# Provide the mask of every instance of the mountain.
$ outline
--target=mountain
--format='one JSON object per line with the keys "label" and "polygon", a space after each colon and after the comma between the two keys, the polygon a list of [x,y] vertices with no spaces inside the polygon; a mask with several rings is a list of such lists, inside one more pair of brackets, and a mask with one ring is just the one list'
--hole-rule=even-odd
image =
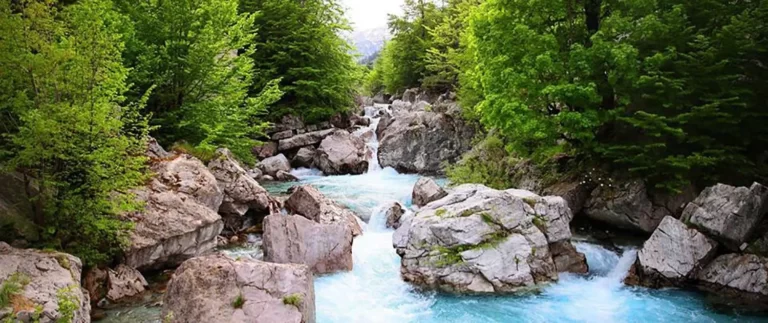
{"label": "mountain", "polygon": [[383,46],[386,40],[390,38],[389,32],[386,26],[363,30],[355,30],[349,37],[351,42],[355,48],[361,62],[367,60],[371,60],[371,58],[376,56]]}

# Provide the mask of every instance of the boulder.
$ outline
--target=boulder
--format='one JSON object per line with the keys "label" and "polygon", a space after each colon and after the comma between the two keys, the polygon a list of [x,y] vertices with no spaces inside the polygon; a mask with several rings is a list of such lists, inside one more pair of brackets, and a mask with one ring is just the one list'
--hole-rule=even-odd
{"label": "boulder", "polygon": [[296,181],[300,180],[294,175],[289,172],[283,171],[281,170],[276,173],[276,179],[280,181],[290,182],[291,181]]}
{"label": "boulder", "polygon": [[234,323],[257,322],[276,322],[309,323],[315,322],[315,299],[312,274],[306,265],[268,263],[246,257],[236,260],[220,254],[190,259],[182,264],[175,272],[169,283],[163,302],[162,316],[164,322],[230,322]]}
{"label": "boulder", "polygon": [[366,158],[366,146],[363,140],[346,132],[340,131],[326,137],[321,143],[316,154],[314,164],[324,173],[328,175],[362,174],[368,169],[368,161]]}
{"label": "boulder", "polygon": [[350,117],[350,122],[352,126],[357,126],[368,127],[370,124],[370,119],[362,116],[361,116],[354,115]]}
{"label": "boulder", "polygon": [[213,159],[209,162],[208,167],[211,172],[215,177],[221,190],[224,192],[224,199],[218,211],[224,214],[228,214],[238,216],[243,216],[249,210],[255,211],[259,213],[270,213],[270,210],[279,211],[278,204],[259,183],[248,174],[233,157],[230,151],[227,148],[217,149]]}
{"label": "boulder", "polygon": [[276,178],[276,173],[279,171],[283,171],[290,172],[291,166],[289,160],[282,153],[277,155],[263,160],[258,164],[259,169],[263,172],[264,175],[268,175]]}
{"label": "boulder", "polygon": [[687,189],[680,194],[666,195],[657,193],[649,194],[645,184],[640,180],[605,184],[598,186],[592,193],[584,208],[584,213],[592,219],[607,223],[623,229],[652,233],[666,216],[673,216],[677,218],[684,205],[694,199],[695,194],[692,188]]}
{"label": "boulder", "polygon": [[154,159],[163,159],[173,157],[173,154],[168,152],[159,144],[155,138],[149,137],[147,141],[147,149],[146,153],[149,158]]}
{"label": "boulder", "polygon": [[546,195],[560,196],[566,201],[571,210],[574,215],[579,214],[583,209],[592,192],[596,188],[593,182],[580,181],[575,179],[566,179],[564,178],[549,186],[543,189],[542,193]]}
{"label": "boulder", "polygon": [[359,138],[364,142],[369,142],[374,137],[375,133],[374,129],[368,128],[362,128],[358,130],[354,132],[353,131],[353,136],[355,136]]}
{"label": "boulder", "polygon": [[[401,272],[403,279],[420,286],[451,292],[494,293],[516,292],[531,288],[538,284],[554,281],[558,279],[557,269],[550,252],[547,237],[534,222],[538,216],[535,210],[523,199],[502,191],[494,190],[481,185],[463,185],[454,189],[447,197],[429,204],[413,216],[407,218],[393,236],[393,244],[401,258]],[[545,227],[549,223],[539,223]]]}
{"label": "boulder", "polygon": [[277,153],[278,143],[271,141],[267,141],[269,142],[265,142],[260,146],[252,148],[252,153],[260,160],[275,156]]}
{"label": "boulder", "polygon": [[353,125],[348,115],[346,114],[337,114],[333,116],[332,116],[329,121],[333,127],[340,129],[345,129],[349,128]]}
{"label": "boulder", "polygon": [[362,234],[362,229],[354,212],[327,198],[319,191],[315,187],[308,185],[294,187],[292,194],[285,202],[285,208],[293,213],[301,215],[311,220],[321,224],[341,224],[348,227],[353,236],[357,236]]}
{"label": "boulder", "polygon": [[258,168],[254,168],[247,171],[247,175],[252,178],[256,180],[257,180],[263,176],[263,172],[259,169]]}
{"label": "boulder", "polygon": [[307,265],[314,273],[321,274],[352,270],[352,250],[353,236],[348,226],[339,224],[322,224],[297,215],[289,215],[273,214],[265,218],[263,223],[264,233],[263,238],[264,260],[269,262],[303,264]]}
{"label": "boulder", "polygon": [[670,216],[666,216],[651,236],[644,244],[642,249],[638,252],[638,256],[630,275],[624,281],[628,284],[645,286],[655,288],[674,286],[682,286],[689,279],[694,277],[697,272],[714,257],[717,249],[717,243],[695,229],[689,228],[683,223]]}
{"label": "boulder", "polygon": [[585,274],[589,272],[589,268],[587,263],[586,256],[575,248],[570,241],[562,241],[549,244],[550,252],[558,272],[568,272],[572,273]]}
{"label": "boulder", "polygon": [[431,202],[438,200],[448,195],[449,194],[432,179],[425,177],[421,177],[415,184],[412,193],[412,203],[417,206],[422,206],[426,205]]}
{"label": "boulder", "polygon": [[290,138],[285,139],[278,141],[278,151],[282,152],[298,148],[315,145],[321,142],[324,138],[333,133],[339,131],[338,129],[327,129],[323,130],[315,131],[297,135]]}
{"label": "boulder", "polygon": [[420,112],[429,112],[433,111],[432,106],[431,104],[425,101],[418,101],[411,107],[411,111]]}
{"label": "boulder", "polygon": [[386,111],[383,111],[380,118],[379,123],[378,123],[375,131],[377,138],[382,138],[384,133],[385,132],[387,127],[394,121],[394,119],[390,113]]}
{"label": "boulder", "polygon": [[[82,263],[79,259],[69,254],[28,249],[16,249],[0,241],[0,281],[2,285],[14,283],[20,288],[18,293],[8,295],[13,309],[0,315],[0,320],[13,322],[17,319],[23,322],[29,322],[39,308],[41,310],[39,322],[68,322],[79,323],[90,322],[90,311],[91,307],[88,294],[80,285],[80,279],[82,271]],[[68,300],[73,307],[70,315],[60,310],[61,300]]]}
{"label": "boulder", "polygon": [[140,272],[135,269],[122,264],[120,264],[114,269],[109,269],[107,272],[107,281],[106,296],[110,301],[117,302],[125,298],[133,297],[139,295],[144,292],[148,284],[147,282]]}
{"label": "boulder", "polygon": [[413,112],[397,114],[396,112],[394,121],[387,126],[380,137],[380,144],[378,154],[379,163],[383,167],[392,167],[402,173],[437,174],[442,173],[442,164],[447,163],[455,163],[463,153],[471,149],[471,141],[474,136],[474,130],[468,126],[460,119],[455,119],[447,115],[431,112]]}
{"label": "boulder", "polygon": [[382,104],[386,104],[390,102],[391,95],[383,93],[384,92],[378,92],[373,98],[374,103]]}
{"label": "boulder", "polygon": [[304,147],[300,148],[295,156],[292,161],[292,165],[297,168],[302,167],[309,168],[313,166],[314,160],[316,153],[316,149],[311,146],[309,147]]}
{"label": "boulder", "polygon": [[688,204],[683,213],[683,218],[704,232],[713,236],[730,249],[736,251],[740,250],[742,245],[748,239],[760,222],[768,209],[768,188],[755,182],[751,187],[737,187],[721,184],[706,188],[693,202]]}
{"label": "boulder", "polygon": [[716,258],[699,273],[698,278],[699,285],[704,289],[714,292],[719,295],[725,297],[733,296],[741,300],[745,300],[752,301],[765,307],[768,302],[768,258],[758,256],[749,254],[725,254]]}
{"label": "boulder", "polygon": [[419,89],[417,88],[414,88],[410,89],[406,89],[402,96],[402,101],[413,103],[417,102],[416,101],[416,97],[419,93]]}
{"label": "boulder", "polygon": [[151,165],[151,170],[155,174],[148,186],[136,192],[137,197],[145,203],[145,210],[127,215],[129,219],[135,222],[135,229],[131,232],[130,243],[124,255],[124,263],[129,266],[141,270],[157,269],[176,265],[189,258],[209,252],[216,246],[215,238],[223,229],[222,220],[217,211],[222,203],[224,195],[215,176],[198,160],[184,153],[174,159],[157,162]]}
{"label": "boulder", "polygon": [[395,100],[390,106],[395,116],[399,116],[406,115],[411,112],[412,112],[413,103],[405,101],[399,100]]}
{"label": "boulder", "polygon": [[305,124],[302,119],[298,116],[290,115],[286,115],[282,117],[280,122],[275,124],[268,132],[269,134],[290,130],[296,130],[305,128]]}
{"label": "boulder", "polygon": [[564,199],[558,196],[539,196],[529,191],[514,189],[504,191],[513,196],[521,199],[533,209],[536,215],[534,219],[534,224],[546,235],[547,239],[550,243],[569,241],[571,237],[570,223],[573,218],[573,214]]}
{"label": "boulder", "polygon": [[385,212],[386,222],[386,228],[392,228],[396,229],[400,227],[401,223],[401,219],[403,215],[404,215],[406,211],[403,205],[398,202],[394,202],[391,206],[387,208]]}

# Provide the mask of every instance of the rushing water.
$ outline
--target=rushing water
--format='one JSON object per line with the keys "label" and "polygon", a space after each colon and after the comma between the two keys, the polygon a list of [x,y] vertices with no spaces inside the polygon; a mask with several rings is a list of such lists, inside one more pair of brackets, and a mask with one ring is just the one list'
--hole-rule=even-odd
{"label": "rushing water", "polygon": [[[363,235],[356,238],[353,247],[354,267],[353,271],[315,277],[317,323],[375,322],[425,322],[602,322],[768,322],[765,318],[717,312],[709,306],[701,294],[672,289],[656,290],[624,286],[622,281],[636,256],[634,247],[626,247],[617,252],[592,243],[576,242],[575,247],[585,254],[590,268],[589,275],[560,274],[560,281],[544,287],[538,292],[521,295],[489,296],[457,296],[419,290],[401,280],[399,274],[400,260],[392,247],[392,230],[384,227],[383,206],[397,200],[410,207],[410,194],[418,176],[399,174],[391,168],[381,169],[376,161],[375,151],[367,174],[353,176],[324,176],[316,170],[304,169],[294,170],[301,183],[314,185],[328,197],[348,206],[359,214],[371,214]],[[109,322],[140,322],[160,311],[156,308],[142,307],[114,313],[123,316],[110,318]],[[270,192],[280,193],[296,183],[274,183],[265,185]],[[231,251],[238,255],[258,257],[258,250],[245,248]],[[368,146],[375,150],[379,145],[374,137]],[[371,127],[375,129],[378,120],[374,119]],[[368,109],[368,113],[375,113],[375,109]]]}

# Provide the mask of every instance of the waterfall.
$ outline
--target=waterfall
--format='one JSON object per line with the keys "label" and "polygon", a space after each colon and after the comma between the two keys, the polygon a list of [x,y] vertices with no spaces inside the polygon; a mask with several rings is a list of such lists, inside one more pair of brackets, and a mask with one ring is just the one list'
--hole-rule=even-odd
{"label": "waterfall", "polygon": [[366,144],[368,148],[372,152],[369,161],[368,173],[375,172],[381,170],[381,167],[378,160],[378,154],[379,142],[376,130],[380,121],[380,117],[382,113],[388,113],[389,105],[378,104],[377,105],[364,108],[365,117],[370,120],[369,126],[360,130],[361,132],[372,131],[373,134]]}

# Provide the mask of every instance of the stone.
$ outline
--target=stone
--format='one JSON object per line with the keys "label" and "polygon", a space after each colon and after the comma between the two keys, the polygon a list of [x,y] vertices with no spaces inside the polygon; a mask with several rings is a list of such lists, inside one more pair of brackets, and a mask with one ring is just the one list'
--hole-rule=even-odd
{"label": "stone", "polygon": [[329,121],[333,127],[340,129],[346,129],[351,127],[352,126],[352,122],[350,120],[348,115],[344,114],[337,114],[333,116],[332,116]]}
{"label": "stone", "polygon": [[715,259],[698,274],[698,283],[703,289],[714,292],[723,297],[727,297],[731,296],[744,300],[750,300],[765,307],[768,301],[768,258],[758,256],[749,254],[727,254],[719,256]]}
{"label": "stone", "polygon": [[688,220],[693,226],[723,242],[725,246],[734,251],[739,251],[741,245],[748,239],[760,222],[768,209],[768,188],[758,183],[754,183],[751,187],[737,187],[721,184],[706,188],[694,201],[688,204],[683,213],[683,218]]}
{"label": "stone", "polygon": [[298,181],[299,179],[294,175],[289,172],[286,172],[281,170],[277,172],[276,177],[277,180],[282,181],[288,182],[293,181]]}
{"label": "stone", "polygon": [[422,177],[415,183],[412,195],[412,203],[417,206],[422,206],[426,205],[431,202],[438,200],[448,195],[449,194],[432,179],[426,177]]}
{"label": "stone", "polygon": [[316,153],[316,149],[311,146],[307,147],[303,147],[299,149],[297,153],[294,157],[292,161],[292,165],[297,168],[303,167],[306,168],[310,168],[313,166],[314,160]]}
{"label": "stone", "polygon": [[328,129],[324,130],[315,131],[297,135],[290,138],[285,139],[278,141],[278,151],[282,152],[303,147],[309,146],[313,146],[318,144],[326,137],[333,133],[340,131],[337,129]]}
{"label": "stone", "polygon": [[541,197],[529,191],[515,189],[511,189],[504,192],[521,199],[532,208],[536,216],[534,223],[546,236],[548,241],[551,243],[566,241],[570,240],[571,236],[570,223],[573,218],[573,214],[564,199],[558,196],[547,196]]}
{"label": "stone", "polygon": [[401,258],[401,276],[407,281],[419,286],[450,292],[465,293],[503,293],[523,291],[558,279],[557,269],[550,252],[547,237],[534,223],[536,211],[525,201],[504,191],[494,190],[481,185],[470,184],[457,187],[447,196],[420,209],[414,216],[406,218],[393,236],[393,244]]}
{"label": "stone", "polygon": [[542,192],[544,195],[559,196],[563,198],[567,203],[574,215],[581,213],[595,186],[592,182],[586,182],[573,179],[562,179],[543,189]]}
{"label": "stone", "polygon": [[285,201],[285,208],[291,212],[298,214],[318,223],[325,224],[341,224],[348,227],[353,236],[357,236],[362,234],[362,229],[354,212],[327,198],[319,191],[314,187],[310,185],[302,185],[294,188],[292,193],[289,198]]}
{"label": "stone", "polygon": [[290,130],[296,130],[300,129],[305,128],[305,124],[301,118],[302,117],[291,115],[286,115],[282,117],[280,122],[275,124],[269,132],[270,133],[275,133]]}
{"label": "stone", "polygon": [[103,299],[105,299],[107,291],[108,269],[96,267],[92,267],[83,275],[82,284],[83,288],[88,292],[90,301],[92,307],[97,307],[97,304]]}
{"label": "stone", "polygon": [[258,164],[258,168],[262,170],[263,174],[275,177],[278,171],[283,171],[290,172],[291,166],[289,161],[284,154],[278,154],[278,155],[263,160]]}
{"label": "stone", "polygon": [[234,323],[259,322],[315,323],[315,299],[312,273],[306,265],[268,263],[246,257],[236,260],[220,254],[190,259],[182,264],[175,272],[169,283],[163,301],[162,316],[164,322],[230,322]]}
{"label": "stone", "polygon": [[589,218],[610,224],[623,229],[652,233],[666,216],[678,217],[683,205],[693,200],[695,196],[692,188],[688,188],[681,193],[672,195],[657,194],[649,194],[645,184],[640,180],[635,180],[624,182],[602,184],[593,191],[584,208],[584,212]]}
{"label": "stone", "polygon": [[224,193],[224,199],[219,209],[219,213],[236,215],[237,216],[244,216],[249,209],[258,213],[269,213],[272,211],[279,211],[278,203],[270,197],[269,193],[252,177],[246,172],[234,158],[229,150],[225,148],[217,149],[213,159],[208,163],[208,168],[215,177],[220,188]]}
{"label": "stone", "polygon": [[361,139],[345,132],[337,132],[323,139],[317,151],[314,162],[315,166],[327,175],[363,174],[368,168],[368,161],[366,158],[366,149],[365,142]]}
{"label": "stone", "polygon": [[140,272],[123,264],[119,264],[115,269],[108,269],[107,289],[106,298],[113,302],[117,302],[127,298],[139,295],[144,292],[148,284],[147,282]]}
{"label": "stone", "polygon": [[386,111],[382,111],[382,113],[378,124],[375,131],[377,138],[382,138],[384,133],[385,132],[387,127],[394,121],[394,119],[390,113]]}
{"label": "stone", "polygon": [[168,152],[159,144],[155,138],[149,137],[147,141],[147,149],[146,154],[149,158],[154,159],[162,159],[169,158],[173,156],[173,154]]}
{"label": "stone", "polygon": [[258,168],[254,168],[247,171],[247,175],[252,178],[256,180],[257,180],[263,176],[263,172],[259,169]]}
{"label": "stone", "polygon": [[432,106],[430,103],[423,101],[417,101],[417,103],[413,104],[411,108],[411,111],[418,112],[429,112],[433,111]]}
{"label": "stone", "polygon": [[670,216],[666,216],[639,252],[632,272],[624,282],[633,285],[640,285],[655,288],[674,286],[681,286],[691,278],[695,277],[696,273],[715,256],[718,243],[693,228],[689,228],[683,223]]}
{"label": "stone", "polygon": [[387,208],[385,212],[386,222],[386,227],[395,229],[399,228],[401,224],[401,220],[406,211],[404,206],[398,202],[394,202],[391,206]]}
{"label": "stone", "polygon": [[416,97],[419,92],[419,88],[411,88],[413,89],[408,89],[403,93],[402,100],[406,102],[415,103],[416,101]]}
{"label": "stone", "polygon": [[370,119],[362,116],[352,115],[354,116],[350,116],[350,121],[352,126],[357,126],[368,127],[370,124]]}
{"label": "stone", "polygon": [[[42,308],[40,322],[56,322],[67,321],[75,323],[86,323],[91,321],[89,313],[91,308],[88,292],[80,286],[80,280],[82,269],[82,262],[76,257],[65,253],[42,251],[31,249],[16,249],[5,243],[0,241],[0,282],[5,282],[10,279],[14,279],[23,286],[21,291],[13,297],[17,304],[11,314],[23,322],[31,322],[31,317],[38,305]],[[60,294],[71,301],[77,306],[69,318],[59,311]]]}
{"label": "stone", "polygon": [[272,141],[268,141],[259,146],[252,148],[252,153],[260,160],[275,156],[277,153],[278,144]]}
{"label": "stone", "polygon": [[362,128],[352,133],[352,135],[357,137],[361,139],[364,142],[368,142],[372,140],[375,135],[375,131],[373,129],[369,128]]}
{"label": "stone", "polygon": [[217,212],[224,199],[224,193],[219,186],[216,177],[198,160],[184,153],[171,160],[160,161],[152,164],[151,169],[155,175],[147,186],[135,192],[139,200],[145,202],[145,210],[126,215],[128,219],[135,222],[135,227],[130,236],[130,244],[124,255],[124,264],[140,270],[159,269],[177,265],[186,259],[212,251],[216,244],[216,238],[223,229],[223,221]]}
{"label": "stone", "polygon": [[352,250],[353,236],[348,226],[340,224],[322,224],[298,215],[289,215],[273,214],[265,218],[263,224],[264,232],[263,239],[264,259],[269,262],[303,264],[307,265],[314,273],[321,274],[352,270]]}
{"label": "stone", "polygon": [[395,110],[394,120],[388,124],[379,137],[380,143],[378,154],[379,163],[383,167],[391,167],[401,173],[440,174],[444,171],[442,165],[456,163],[463,154],[471,149],[471,140],[474,136],[474,129],[459,118],[453,118],[447,115],[433,112],[415,112],[399,113]]}
{"label": "stone", "polygon": [[562,241],[558,242],[552,243],[548,245],[558,272],[568,272],[572,273],[585,274],[589,272],[589,268],[586,260],[586,256],[575,248],[570,241]]}
{"label": "stone", "polygon": [[273,181],[275,180],[272,176],[268,175],[263,175],[261,178],[262,181]]}
{"label": "stone", "polygon": [[286,130],[284,131],[283,131],[275,133],[271,136],[271,140],[276,141],[289,138],[293,136],[293,130]]}
{"label": "stone", "polygon": [[408,113],[412,112],[413,103],[405,101],[399,100],[395,100],[390,106],[395,116],[407,115]]}
{"label": "stone", "polygon": [[390,100],[391,96],[382,92],[378,92],[380,93],[375,94],[373,98],[374,103],[382,104],[386,104],[390,102]]}

